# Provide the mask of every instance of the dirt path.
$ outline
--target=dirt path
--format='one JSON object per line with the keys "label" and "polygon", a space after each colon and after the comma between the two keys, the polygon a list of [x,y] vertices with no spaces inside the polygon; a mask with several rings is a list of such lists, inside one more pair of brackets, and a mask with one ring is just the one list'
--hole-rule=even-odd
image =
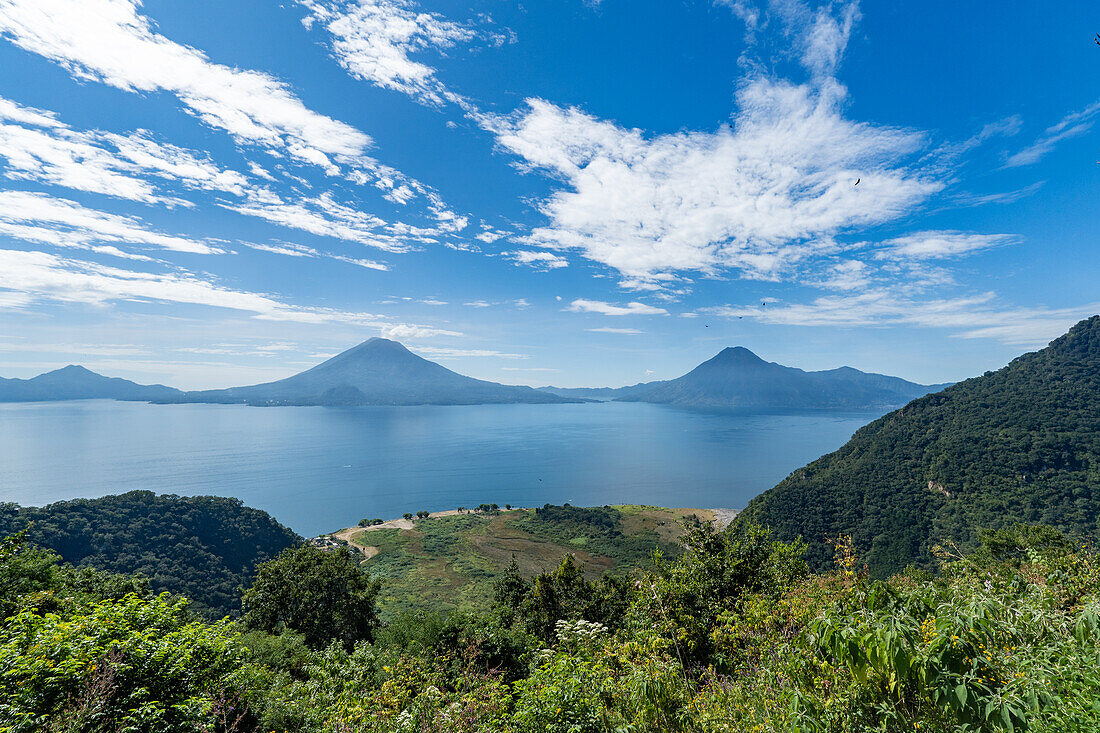
{"label": "dirt path", "polygon": [[[368,560],[379,554],[380,548],[373,546],[356,544],[352,538],[367,532],[386,529],[410,530],[415,528],[415,521],[403,517],[364,527],[357,526],[345,528],[332,533],[331,536],[345,541],[360,550]],[[455,509],[430,513],[428,518],[436,518],[456,515],[463,513],[473,513],[469,510],[462,512]],[[506,511],[517,511],[521,508],[514,508],[510,510],[501,510],[502,513]]]}
{"label": "dirt path", "polygon": [[349,545],[359,550],[363,553],[365,561],[375,557],[380,551],[379,547],[372,546],[365,546],[357,544],[353,541],[353,536],[363,532],[365,528],[355,527],[350,528],[346,528],[332,534],[333,537],[348,542]]}

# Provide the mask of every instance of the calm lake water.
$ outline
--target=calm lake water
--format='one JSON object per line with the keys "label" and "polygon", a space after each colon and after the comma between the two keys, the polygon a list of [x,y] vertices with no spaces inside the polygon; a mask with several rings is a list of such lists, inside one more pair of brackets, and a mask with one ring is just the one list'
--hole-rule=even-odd
{"label": "calm lake water", "polygon": [[629,403],[351,408],[158,405],[94,400],[56,403],[0,404],[0,500],[29,505],[143,489],[164,493],[230,495],[267,512],[302,534],[313,535],[353,524],[363,517],[393,518],[406,511],[439,510],[490,502],[527,506],[568,502],[578,505],[637,503],[669,506],[737,509],[803,464],[838,447],[878,414],[749,415],[695,412],[655,405]]}

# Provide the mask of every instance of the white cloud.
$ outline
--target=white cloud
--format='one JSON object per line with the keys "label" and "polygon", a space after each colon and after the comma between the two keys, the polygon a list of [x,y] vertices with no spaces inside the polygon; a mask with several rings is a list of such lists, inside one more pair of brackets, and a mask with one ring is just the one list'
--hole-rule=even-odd
{"label": "white cloud", "polygon": [[185,149],[155,141],[147,133],[141,132],[124,135],[94,131],[77,131],[57,121],[52,112],[26,109],[0,97],[0,157],[7,162],[7,178],[29,180],[148,203],[187,204],[179,198],[160,194],[150,177],[175,181],[190,189],[216,190],[241,195],[249,184],[248,179],[240,173],[219,168],[208,159]]}
{"label": "white cloud", "polygon": [[[541,99],[528,99],[526,108],[504,117],[488,115],[477,118],[524,169],[541,171],[561,182],[561,188],[539,204],[547,222],[518,241],[558,252],[572,250],[616,270],[630,289],[667,289],[670,283],[694,272],[713,277],[732,269],[747,277],[773,280],[796,275],[795,266],[835,247],[833,236],[861,227],[883,224],[909,213],[944,186],[931,167],[922,167],[913,157],[928,140],[923,133],[848,119],[843,115],[848,93],[834,76],[859,14],[855,3],[835,4],[816,12],[794,0],[771,2],[766,12],[780,19],[787,47],[810,74],[810,81],[800,84],[778,79],[763,71],[768,65],[755,63],[738,88],[732,124],[710,131],[651,134]],[[726,1],[755,35],[769,20],[754,3]]]}
{"label": "white cloud", "polygon": [[498,229],[486,224],[481,224],[482,231],[474,236],[478,240],[488,244],[492,243],[511,234],[511,232]]}
{"label": "white cloud", "polygon": [[829,268],[825,277],[817,283],[821,287],[836,290],[849,291],[862,289],[870,285],[869,268],[865,263],[857,260],[844,260],[834,264]]}
{"label": "white cloud", "polygon": [[222,203],[225,208],[246,215],[258,217],[279,225],[297,229],[321,236],[329,236],[370,246],[389,252],[398,253],[409,251],[412,246],[408,240],[427,242],[435,241],[430,235],[437,234],[435,230],[419,228],[401,224],[391,224],[376,216],[336,201],[330,193],[326,192],[314,197],[303,197],[289,201],[266,189],[258,189],[251,192],[245,201],[238,203]]}
{"label": "white cloud", "polygon": [[560,256],[547,251],[529,250],[517,250],[519,251],[503,252],[502,256],[512,259],[516,264],[529,266],[536,269],[548,270],[568,267],[568,260]]}
{"label": "white cloud", "polygon": [[884,249],[877,255],[881,258],[917,259],[940,259],[961,256],[992,248],[1019,243],[1019,237],[1007,234],[980,234],[950,231],[925,231],[911,234],[889,240],[883,243]]}
{"label": "white cloud", "polygon": [[993,293],[953,298],[921,300],[903,292],[895,292],[885,288],[874,288],[858,294],[827,296],[804,303],[712,307],[699,310],[712,315],[730,318],[752,318],[764,323],[779,325],[851,327],[897,325],[952,329],[961,338],[993,338],[1009,344],[1031,346],[1043,344],[1067,330],[1072,324],[1097,311],[1100,302],[1074,308],[1018,307],[1001,305]]}
{"label": "white cloud", "polygon": [[597,328],[585,329],[590,332],[601,333],[619,334],[624,335],[636,335],[641,334],[644,332],[638,329],[628,328],[601,327]]}
{"label": "white cloud", "polygon": [[101,245],[105,243],[146,245],[179,252],[203,254],[210,254],[222,251],[206,242],[169,235],[150,229],[140,220],[87,208],[71,200],[53,197],[46,194],[17,191],[0,191],[0,233],[14,238],[56,246],[92,249],[120,256],[133,256],[114,247],[105,250]]}
{"label": "white cloud", "polygon": [[141,92],[164,91],[175,95],[192,114],[211,126],[225,130],[238,140],[283,151],[299,160],[334,171],[333,156],[359,157],[371,142],[369,137],[355,128],[309,109],[281,81],[261,72],[238,69],[210,61],[202,51],[179,44],[155,32],[149,20],[138,12],[141,0],[6,0],[0,7],[0,32],[18,46],[56,62],[78,78],[99,81],[123,90]]}
{"label": "white cloud", "polygon": [[463,99],[448,91],[436,77],[434,68],[411,58],[412,54],[430,49],[443,50],[479,37],[478,31],[443,18],[440,14],[420,11],[414,3],[403,0],[297,0],[310,11],[303,22],[308,28],[318,22],[333,36],[332,47],[334,58],[354,77],[382,87],[406,94],[424,103],[438,106],[446,100],[462,104]]}
{"label": "white cloud", "polygon": [[485,349],[468,349],[429,347],[415,347],[415,351],[426,358],[436,359],[445,358],[488,357],[510,359],[526,359],[530,357],[526,354],[508,353]]}
{"label": "white cloud", "polygon": [[581,299],[575,299],[565,310],[576,312],[589,312],[612,316],[641,315],[668,315],[668,310],[639,302],[630,302],[626,306],[622,306],[600,301]]}
{"label": "white cloud", "polygon": [[284,303],[268,295],[226,288],[190,274],[139,272],[61,257],[42,252],[0,249],[0,272],[5,273],[0,283],[0,293],[9,292],[22,296],[24,303],[47,301],[101,305],[122,301],[145,301],[197,305],[248,312],[258,319],[319,324],[337,322],[382,327],[387,325],[372,314],[346,312],[333,309],[303,307]]}
{"label": "white cloud", "polygon": [[386,264],[371,260],[349,257],[341,255],[321,252],[313,248],[302,245],[289,243],[283,243],[276,245],[272,245],[243,242],[245,246],[253,249],[287,256],[336,260],[368,269],[379,271],[386,271],[390,268]]}
{"label": "white cloud", "polygon": [[483,308],[490,307],[495,304],[485,300],[476,300],[468,302],[462,304],[468,307]]}
{"label": "white cloud", "polygon": [[461,332],[440,329],[412,324],[399,324],[386,326],[381,329],[381,333],[384,337],[396,340],[430,338],[438,336],[463,336]]}
{"label": "white cloud", "polygon": [[[27,179],[149,203],[190,204],[182,199],[159,194],[151,178],[175,181],[189,189],[220,191],[244,199],[232,202],[221,201],[219,205],[242,214],[261,218],[278,225],[373,246],[394,253],[408,250],[411,242],[434,242],[436,237],[461,230],[466,221],[446,208],[436,194],[429,192],[429,215],[437,221],[430,227],[419,227],[399,222],[391,223],[336,200],[329,191],[316,196],[299,196],[288,202],[269,189],[253,184],[244,174],[220,168],[206,157],[192,151],[154,140],[148,132],[140,131],[124,135],[94,131],[76,131],[58,121],[52,112],[28,109],[0,97],[0,157],[8,161],[8,178]],[[36,129],[3,123],[4,119],[34,120],[40,125]],[[380,187],[392,193],[393,180],[387,179]],[[252,165],[266,179],[274,178],[260,167]]]}
{"label": "white cloud", "polygon": [[1097,102],[1080,111],[1069,114],[1056,124],[1050,127],[1031,145],[1021,150],[1009,157],[1005,164],[1007,168],[1024,166],[1033,164],[1052,151],[1061,141],[1087,133],[1091,129],[1100,110],[1100,102]]}
{"label": "white cloud", "polygon": [[846,93],[832,80],[817,89],[760,78],[741,87],[735,128],[651,136],[540,100],[528,100],[529,110],[492,123],[500,145],[520,157],[527,167],[545,170],[568,184],[540,205],[549,222],[526,237],[526,243],[555,250],[578,250],[586,257],[616,269],[627,281],[658,283],[684,272],[714,274],[725,268],[740,269],[746,276],[773,279],[791,264],[814,254],[834,234],[853,227],[883,223],[904,214],[943,186],[896,163],[923,143],[921,134],[849,121],[839,115]]}

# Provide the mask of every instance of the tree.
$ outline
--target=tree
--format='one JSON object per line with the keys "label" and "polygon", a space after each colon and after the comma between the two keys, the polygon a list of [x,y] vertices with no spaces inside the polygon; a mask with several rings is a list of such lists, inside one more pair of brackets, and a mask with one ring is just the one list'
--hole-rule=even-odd
{"label": "tree", "polygon": [[742,598],[749,594],[761,594],[776,599],[809,571],[804,560],[805,543],[798,541],[789,544],[772,540],[769,530],[750,521],[743,521],[719,530],[708,524],[691,529],[682,537],[685,553],[671,563],[658,559],[656,570],[641,580],[640,588],[631,611],[637,626],[654,628],[677,641],[682,661],[704,666],[709,662],[712,649],[712,632],[722,613],[734,610]]}
{"label": "tree", "polygon": [[509,625],[514,619],[518,608],[530,590],[530,584],[521,576],[515,556],[513,553],[509,566],[505,571],[494,583],[494,600],[500,616]]}
{"label": "tree", "polygon": [[246,612],[243,619],[246,626],[274,633],[286,628],[302,634],[310,647],[323,648],[333,641],[340,641],[348,650],[359,640],[370,641],[379,623],[376,604],[380,583],[359,568],[356,555],[344,547],[330,552],[307,544],[285,551],[276,558],[259,566],[255,583],[244,593],[243,602]]}
{"label": "tree", "polygon": [[430,512],[423,510],[419,510],[416,514],[418,519],[426,519],[430,517]]}
{"label": "tree", "polygon": [[569,554],[553,572],[538,574],[529,585],[520,575],[514,560],[495,587],[495,598],[501,617],[506,620],[519,616],[530,633],[548,642],[554,639],[557,622],[563,620],[597,622],[614,629],[621,626],[629,607],[632,590],[628,580],[606,574],[595,584],[584,577],[582,569]]}
{"label": "tree", "polygon": [[413,514],[410,512],[406,512],[402,514],[403,518],[407,520],[411,520],[413,518]]}

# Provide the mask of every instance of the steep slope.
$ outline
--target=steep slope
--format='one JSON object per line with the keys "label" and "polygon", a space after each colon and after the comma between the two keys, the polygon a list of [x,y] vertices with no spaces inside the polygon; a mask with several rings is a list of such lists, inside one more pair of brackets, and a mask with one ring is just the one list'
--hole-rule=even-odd
{"label": "steep slope", "polygon": [[29,541],[56,551],[67,562],[125,574],[140,573],[149,579],[152,590],[187,595],[195,602],[194,609],[214,619],[239,610],[239,587],[250,585],[256,564],[301,541],[300,537],[263,511],[246,507],[237,499],[205,496],[189,497],[158,495],[148,491],[134,491],[119,495],[61,502],[41,507],[19,507],[13,504],[0,504],[0,537],[27,528]]}
{"label": "steep slope", "polygon": [[141,385],[125,379],[104,377],[81,366],[71,365],[39,375],[30,379],[0,379],[0,402],[51,401],[81,399],[107,399],[144,401],[169,399],[176,395],[183,394],[179,390],[161,385]]}
{"label": "steep slope", "polygon": [[241,403],[257,405],[376,405],[534,403],[556,403],[577,401],[537,391],[529,387],[511,386],[466,377],[416,355],[397,342],[380,338],[372,338],[306,371],[280,381],[244,387],[186,393],[170,401],[193,402]]}
{"label": "steep slope", "polygon": [[732,346],[678,379],[653,383],[614,398],[621,401],[639,401],[705,408],[770,409],[871,409],[893,407],[942,387],[915,384],[899,378],[866,373],[847,367],[826,371],[810,372],[765,361],[746,348]]}
{"label": "steep slope", "polygon": [[1009,526],[1021,522],[1050,524],[1070,532],[1097,537],[1100,514],[1100,316],[1081,322],[1043,350],[1021,356],[1003,368],[921,398],[859,430],[845,446],[799,470],[751,502],[744,515],[770,525],[781,540],[801,535],[811,544],[810,559],[819,568],[827,565],[832,554],[823,538],[849,533],[877,575],[899,570],[912,561],[929,563],[931,545],[949,540],[972,546],[977,528]]}

